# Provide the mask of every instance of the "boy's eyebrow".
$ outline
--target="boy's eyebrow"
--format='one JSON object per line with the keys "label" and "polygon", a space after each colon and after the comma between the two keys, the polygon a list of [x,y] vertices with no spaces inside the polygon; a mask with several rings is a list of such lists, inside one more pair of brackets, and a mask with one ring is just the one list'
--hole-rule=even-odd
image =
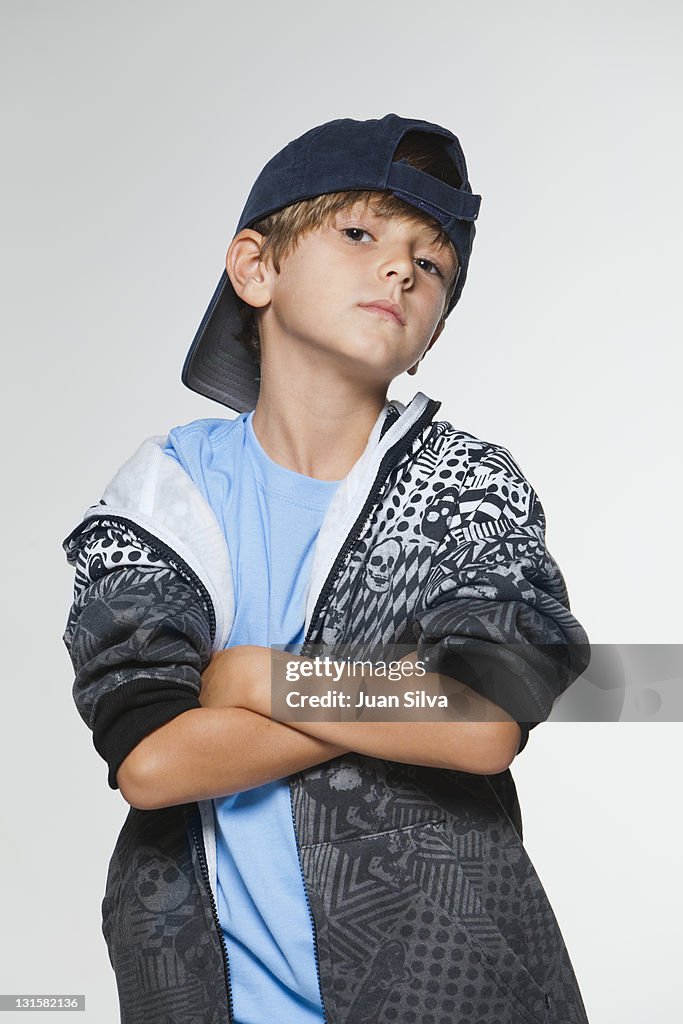
{"label": "boy's eyebrow", "polygon": [[[376,220],[384,221],[392,218],[396,218],[397,214],[382,214],[375,211],[370,204],[363,204],[358,202],[353,205],[336,211],[336,215],[345,215],[349,217],[369,215]],[[407,215],[403,218],[407,222],[412,223],[430,233],[429,244],[433,244],[438,248],[450,252],[450,247],[445,239],[434,239],[434,229],[422,222],[417,218],[413,219]]]}

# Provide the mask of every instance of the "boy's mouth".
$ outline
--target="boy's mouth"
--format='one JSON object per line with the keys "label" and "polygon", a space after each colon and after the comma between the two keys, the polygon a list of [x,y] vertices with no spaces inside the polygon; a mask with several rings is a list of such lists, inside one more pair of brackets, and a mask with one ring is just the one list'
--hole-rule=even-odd
{"label": "boy's mouth", "polygon": [[360,303],[361,308],[367,309],[387,319],[393,320],[404,327],[406,322],[402,309],[398,305],[379,298],[368,303]]}

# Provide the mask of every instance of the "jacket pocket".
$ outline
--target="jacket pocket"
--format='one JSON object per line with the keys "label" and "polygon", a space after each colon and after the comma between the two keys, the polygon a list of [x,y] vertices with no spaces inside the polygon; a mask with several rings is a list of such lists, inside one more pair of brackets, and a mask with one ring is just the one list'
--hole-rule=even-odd
{"label": "jacket pocket", "polygon": [[546,995],[492,921],[459,864],[450,840],[447,820],[439,819],[339,842],[311,846],[302,850],[302,860],[323,955],[321,962],[322,987],[336,1024],[358,1024],[427,1017],[476,1020],[488,1024],[547,1024],[549,1010]]}
{"label": "jacket pocket", "polygon": [[[550,998],[545,986],[536,979],[552,975],[556,960],[553,936],[539,927],[540,915],[529,916],[528,890],[506,862],[499,836],[485,836],[472,832],[463,836],[455,836],[443,822],[424,862],[416,871],[416,883],[461,929],[457,942],[464,940],[471,958],[479,962],[518,1013],[531,1024],[545,1024],[550,1014]],[[521,842],[515,834],[514,843],[526,870],[536,877]],[[444,856],[449,863],[449,870],[439,870],[439,864]],[[437,866],[431,872],[425,867],[431,863]],[[547,906],[547,900],[539,882],[539,889]]]}

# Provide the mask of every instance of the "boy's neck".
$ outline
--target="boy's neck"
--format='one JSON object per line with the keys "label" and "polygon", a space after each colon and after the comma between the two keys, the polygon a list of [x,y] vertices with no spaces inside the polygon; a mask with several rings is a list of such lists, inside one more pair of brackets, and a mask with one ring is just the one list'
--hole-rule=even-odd
{"label": "boy's neck", "polygon": [[293,392],[281,386],[269,389],[266,377],[262,382],[258,401],[253,414],[252,424],[256,437],[266,454],[281,466],[310,477],[322,480],[342,480],[366,449],[369,436],[386,401],[386,388],[372,391],[336,382],[334,388],[327,389],[319,385],[297,387]]}

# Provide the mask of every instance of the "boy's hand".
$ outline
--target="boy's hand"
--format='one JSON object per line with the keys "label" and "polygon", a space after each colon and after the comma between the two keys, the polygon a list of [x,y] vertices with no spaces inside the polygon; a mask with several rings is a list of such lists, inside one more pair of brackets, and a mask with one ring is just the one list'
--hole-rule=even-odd
{"label": "boy's hand", "polygon": [[271,659],[274,652],[269,648],[252,645],[239,645],[215,653],[201,676],[200,702],[203,707],[238,707],[270,716]]}

